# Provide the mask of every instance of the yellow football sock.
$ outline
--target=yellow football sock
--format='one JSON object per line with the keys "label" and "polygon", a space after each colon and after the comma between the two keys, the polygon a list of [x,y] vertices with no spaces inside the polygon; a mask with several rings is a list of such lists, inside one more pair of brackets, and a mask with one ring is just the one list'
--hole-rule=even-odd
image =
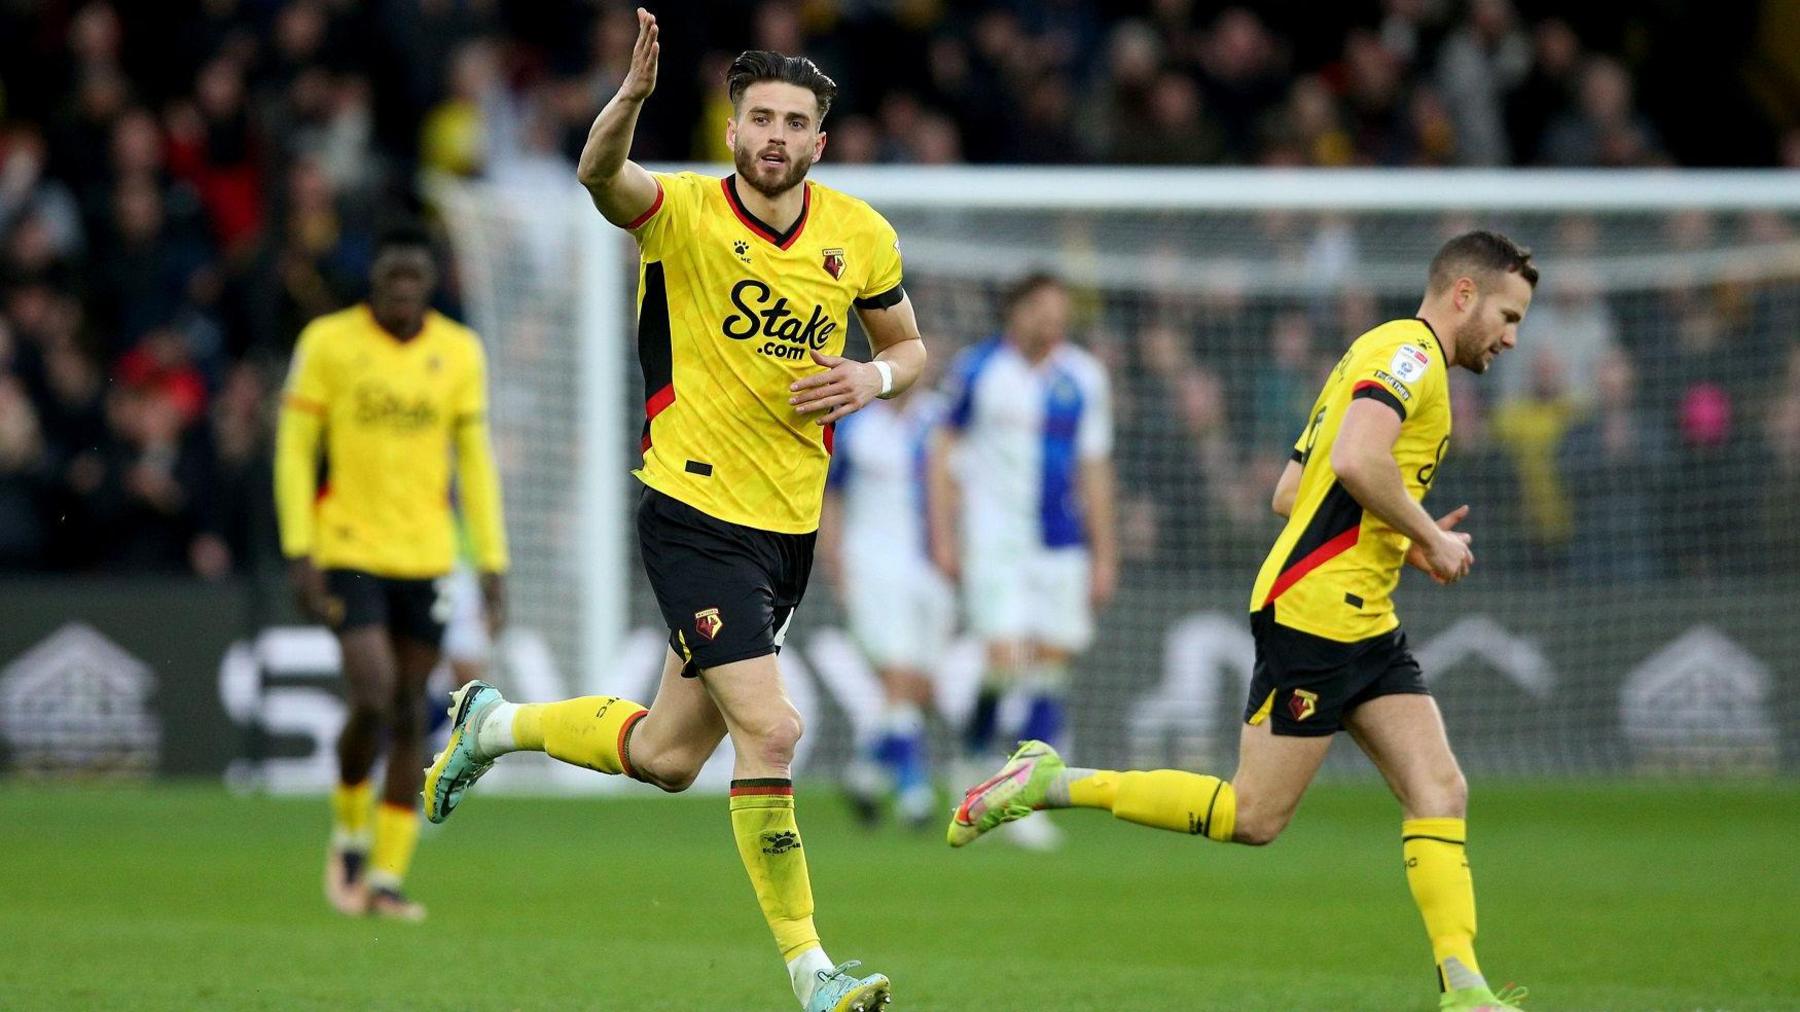
{"label": "yellow football sock", "polygon": [[1474,951],[1476,916],[1472,879],[1466,855],[1466,821],[1459,817],[1403,820],[1403,850],[1408,883],[1429,934],[1442,988],[1452,990],[1483,984]]}
{"label": "yellow football sock", "polygon": [[402,806],[383,801],[375,810],[375,837],[370,859],[369,884],[377,888],[398,889],[405,877],[416,849],[420,828],[419,812],[411,805]]}
{"label": "yellow football sock", "polygon": [[813,919],[814,906],[805,857],[796,825],[791,779],[736,779],[731,784],[730,813],[736,843],[763,912],[785,961],[820,945]]}
{"label": "yellow football sock", "polygon": [[628,762],[627,732],[647,710],[637,703],[617,697],[591,696],[544,704],[521,704],[514,715],[512,729],[517,748],[543,751],[564,762],[605,773],[635,776]]}
{"label": "yellow football sock", "polygon": [[369,780],[354,784],[339,783],[333,788],[331,799],[333,818],[332,830],[334,841],[341,846],[365,848],[367,844],[374,788]]}
{"label": "yellow football sock", "polygon": [[1067,781],[1070,806],[1099,808],[1111,811],[1117,818],[1142,825],[1198,835],[1222,842],[1230,841],[1235,827],[1236,794],[1231,784],[1214,776],[1167,769],[1163,770],[1119,772],[1100,770]]}

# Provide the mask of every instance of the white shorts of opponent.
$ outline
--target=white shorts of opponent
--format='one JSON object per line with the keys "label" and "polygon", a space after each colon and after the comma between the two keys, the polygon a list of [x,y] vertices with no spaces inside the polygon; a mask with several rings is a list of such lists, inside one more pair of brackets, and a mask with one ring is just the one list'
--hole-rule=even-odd
{"label": "white shorts of opponent", "polygon": [[446,658],[455,662],[485,663],[489,658],[491,644],[484,617],[479,581],[475,571],[461,563],[444,579],[442,595],[448,598],[449,610],[442,649]]}
{"label": "white shorts of opponent", "polygon": [[954,589],[935,568],[922,562],[917,564],[853,567],[847,575],[846,602],[851,633],[873,666],[879,669],[903,668],[929,673],[947,648],[954,632],[956,609]]}
{"label": "white shorts of opponent", "polygon": [[1012,553],[969,551],[963,559],[962,583],[971,632],[984,641],[1034,642],[1076,654],[1088,648],[1094,636],[1094,623],[1090,600],[1090,555],[1084,547],[1038,548]]}

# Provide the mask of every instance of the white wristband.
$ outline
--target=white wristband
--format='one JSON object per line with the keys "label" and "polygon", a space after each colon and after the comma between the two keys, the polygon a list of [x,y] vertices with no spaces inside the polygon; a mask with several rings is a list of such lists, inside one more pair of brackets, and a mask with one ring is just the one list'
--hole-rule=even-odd
{"label": "white wristband", "polygon": [[881,375],[881,388],[877,396],[886,400],[892,394],[894,385],[893,369],[890,363],[880,360],[873,360],[872,364]]}

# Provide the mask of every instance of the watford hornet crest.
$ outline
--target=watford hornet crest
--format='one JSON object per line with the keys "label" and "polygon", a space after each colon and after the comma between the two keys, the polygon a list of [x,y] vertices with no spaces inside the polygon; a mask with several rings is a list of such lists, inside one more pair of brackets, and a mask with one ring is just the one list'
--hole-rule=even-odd
{"label": "watford hornet crest", "polygon": [[823,249],[823,267],[835,280],[840,279],[846,265],[845,250],[841,248]]}
{"label": "watford hornet crest", "polygon": [[724,623],[718,608],[709,608],[695,613],[695,620],[696,631],[708,641],[714,640],[722,628]]}

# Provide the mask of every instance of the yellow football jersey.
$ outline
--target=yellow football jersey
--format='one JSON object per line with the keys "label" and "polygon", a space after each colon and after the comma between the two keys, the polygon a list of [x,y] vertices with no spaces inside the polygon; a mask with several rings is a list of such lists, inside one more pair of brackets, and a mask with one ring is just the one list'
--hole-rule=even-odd
{"label": "yellow football jersey", "polygon": [[806,182],[802,212],[785,233],[751,216],[738,197],[735,179],[683,174],[654,174],[660,190],[652,207],[628,227],[641,248],[638,343],[646,396],[642,468],[635,472],[645,484],[720,520],[780,533],[807,533],[818,527],[833,432],[789,405],[791,382],[820,370],[808,353],[842,354],[850,308],[887,308],[903,298],[901,258],[894,229],[865,202],[813,182]]}
{"label": "yellow football jersey", "polygon": [[1363,508],[1339,482],[1330,465],[1331,451],[1350,402],[1357,398],[1372,397],[1394,409],[1403,421],[1393,452],[1410,496],[1421,501],[1430,488],[1449,442],[1451,423],[1446,356],[1441,342],[1422,319],[1389,321],[1359,337],[1338,362],[1316,402],[1292,455],[1304,468],[1290,518],[1260,570],[1249,604],[1254,613],[1273,603],[1277,623],[1332,640],[1354,642],[1387,632],[1399,625],[1391,598],[1411,540]]}
{"label": "yellow football jersey", "polygon": [[[506,568],[507,556],[498,485],[486,425],[486,368],[483,347],[474,332],[436,312],[428,312],[422,332],[403,342],[382,329],[365,303],[314,320],[300,335],[287,383],[277,447],[276,487],[283,550],[290,558],[309,554],[321,568],[348,568],[394,578],[431,578],[451,571],[457,552],[450,491],[452,457],[458,462],[459,494],[478,568],[491,572]],[[325,480],[316,485],[322,434]]]}

